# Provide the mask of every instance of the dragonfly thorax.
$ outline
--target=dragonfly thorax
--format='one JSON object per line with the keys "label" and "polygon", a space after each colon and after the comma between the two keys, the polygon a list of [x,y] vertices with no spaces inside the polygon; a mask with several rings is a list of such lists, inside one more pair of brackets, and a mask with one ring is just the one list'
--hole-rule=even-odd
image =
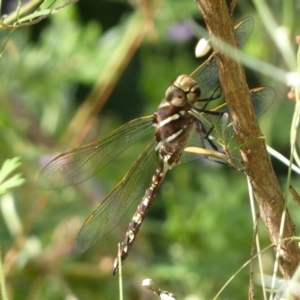
{"label": "dragonfly thorax", "polygon": [[192,108],[194,103],[198,101],[200,96],[200,89],[195,81],[187,75],[180,75],[175,80],[171,86],[166,90],[165,98],[161,103],[153,116],[153,124],[156,129],[156,139],[158,143],[156,150],[159,156],[165,163],[171,167],[175,165],[179,162],[187,141],[193,122],[193,118],[189,113],[190,109]]}

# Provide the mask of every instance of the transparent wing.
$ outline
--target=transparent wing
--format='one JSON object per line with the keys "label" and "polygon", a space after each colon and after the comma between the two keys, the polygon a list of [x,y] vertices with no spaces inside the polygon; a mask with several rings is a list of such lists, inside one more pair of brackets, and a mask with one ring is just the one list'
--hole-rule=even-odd
{"label": "transparent wing", "polygon": [[87,218],[76,239],[74,246],[74,251],[77,253],[81,253],[87,250],[100,240],[105,235],[111,231],[118,223],[132,203],[138,198],[142,199],[143,194],[150,183],[153,175],[158,165],[158,160],[154,150],[157,143],[154,138],[151,142],[139,157],[123,179],[116,187],[107,198],[106,197],[88,218]]}
{"label": "transparent wing", "polygon": [[249,16],[247,16],[238,22],[234,27],[236,39],[238,46],[239,49],[241,49],[247,41],[249,38],[252,32],[254,25],[254,21],[253,17]]}
{"label": "transparent wing", "polygon": [[[200,66],[190,75],[198,84],[201,90],[202,95],[203,95],[216,86],[219,80],[218,76],[217,65],[214,57],[212,55]],[[239,48],[242,48],[248,39],[252,31],[254,24],[254,19],[250,16],[243,19],[235,25],[235,34],[237,42]]]}
{"label": "transparent wing", "polygon": [[[269,86],[265,86],[267,87],[261,87],[255,88],[250,90],[250,95],[255,114],[257,118],[261,117],[270,107],[273,103],[276,97],[276,92],[274,88]],[[220,112],[228,112],[227,106],[226,103],[216,108],[211,111]],[[214,116],[212,117],[216,118],[218,117]]]}
{"label": "transparent wing", "polygon": [[37,186],[42,189],[54,189],[80,183],[86,180],[96,174],[114,159],[139,139],[151,131],[152,125],[152,121],[151,116],[136,119],[118,128],[102,140],[91,143],[64,153],[55,158],[44,167],[37,180]]}
{"label": "transparent wing", "polygon": [[[212,111],[222,113],[224,116],[212,115],[199,112],[196,117],[200,120],[203,125],[205,132],[211,132],[210,136],[211,136],[217,140],[223,139],[223,143],[227,144],[228,141],[232,138],[233,134],[232,127],[230,121],[226,104],[224,104]],[[273,87],[260,87],[250,90],[250,94],[256,117],[258,118],[267,111],[274,101],[276,97],[276,93]]]}
{"label": "transparent wing", "polygon": [[265,87],[260,87],[250,90],[250,94],[255,113],[257,118],[258,118],[266,112],[273,103],[276,97],[276,92],[274,88],[269,86]]}
{"label": "transparent wing", "polygon": [[[234,161],[238,162],[241,161],[232,155],[231,150],[229,146],[232,139],[234,137],[230,118],[227,110],[226,103],[211,111],[221,113],[218,115],[212,115],[204,112],[193,110],[190,112],[199,122],[195,121],[195,127],[192,131],[188,141],[186,149],[181,161],[183,163],[196,159],[207,158],[213,161],[232,166],[236,168],[232,162]],[[256,116],[258,118],[264,113],[265,113],[275,100],[276,94],[275,90],[271,87],[261,87],[250,90],[250,93]]]}

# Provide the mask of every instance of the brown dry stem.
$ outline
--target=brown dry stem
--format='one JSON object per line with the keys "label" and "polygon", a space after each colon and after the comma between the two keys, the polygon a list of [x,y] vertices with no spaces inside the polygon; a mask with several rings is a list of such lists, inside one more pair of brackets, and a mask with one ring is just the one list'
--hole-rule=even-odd
{"label": "brown dry stem", "polygon": [[[232,46],[237,48],[232,22],[228,9],[224,0],[199,0],[198,3],[204,17],[208,30],[212,36],[213,45],[215,52],[215,56],[217,63],[220,81],[233,123],[234,132],[237,140],[240,145],[245,145],[240,150],[241,155],[259,207],[261,217],[269,234],[271,242],[275,245],[274,249],[275,251],[278,244],[281,218],[285,208],[284,203],[284,199],[279,184],[272,167],[266,148],[264,139],[257,139],[262,135],[255,117],[245,76],[243,67],[235,60],[231,59],[223,53],[215,50],[218,47],[218,40],[222,40]],[[290,280],[299,264],[300,260],[300,251],[297,243],[288,239],[295,235],[294,227],[291,219],[287,211],[285,221],[280,250],[279,263],[280,270],[283,276],[286,280]],[[255,143],[247,143],[248,141],[256,139]]]}

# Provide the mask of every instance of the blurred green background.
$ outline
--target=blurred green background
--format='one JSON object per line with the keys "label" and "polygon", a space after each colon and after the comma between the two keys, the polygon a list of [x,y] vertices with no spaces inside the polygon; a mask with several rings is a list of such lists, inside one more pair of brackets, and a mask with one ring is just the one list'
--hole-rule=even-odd
{"label": "blurred green background", "polygon": [[[38,24],[17,29],[7,38],[10,30],[0,30],[0,45],[4,47],[0,65],[0,165],[5,159],[20,156],[22,164],[19,170],[26,180],[25,184],[12,190],[1,198],[0,231],[0,243],[9,299],[118,299],[118,276],[112,276],[112,266],[117,250],[117,243],[122,241],[129,221],[136,207],[132,207],[114,230],[87,252],[76,257],[71,254],[72,244],[85,219],[125,174],[145,144],[138,143],[99,174],[79,185],[51,191],[38,190],[35,185],[36,178],[44,165],[52,157],[69,149],[97,139],[131,119],[153,113],[171,82],[179,74],[189,74],[207,58],[196,59],[193,53],[198,40],[184,24],[190,17],[203,26],[203,20],[195,1],[124,1],[82,1],[64,8]],[[228,167],[217,164],[203,162],[182,165],[169,173],[148,214],[130,254],[123,266],[124,299],[156,299],[151,292],[141,287],[142,280],[150,277],[163,289],[173,292],[180,299],[210,299],[250,256],[253,228],[245,176]],[[269,85],[276,89],[277,97],[275,103],[260,120],[261,128],[269,145],[288,157],[289,150],[290,123],[295,103],[287,99],[288,88],[284,83],[262,73],[254,66],[245,70],[250,88]],[[239,1],[233,16],[236,22],[250,14],[255,20],[255,28],[243,51],[249,55],[285,71],[294,71],[290,66],[298,67],[292,56],[289,64],[283,58],[284,54],[276,46],[263,24],[263,20],[252,2]],[[297,48],[293,38],[299,30],[300,3],[296,1],[268,1],[269,8],[278,24],[286,28],[294,56]],[[248,293],[249,271],[248,265],[232,280],[219,299],[245,299]],[[284,190],[286,183],[287,167],[273,159],[276,174]],[[271,275],[273,265],[273,251],[269,250],[263,254],[264,272]],[[293,203],[288,203],[295,226],[299,228],[299,208]],[[262,249],[270,244],[262,223],[258,225]],[[16,10],[16,1],[3,1],[2,15]],[[298,177],[294,175],[292,183],[296,189],[300,190]],[[261,298],[260,286],[255,285],[257,299]],[[253,273],[258,272],[256,259]],[[54,6],[64,3],[59,1]]]}

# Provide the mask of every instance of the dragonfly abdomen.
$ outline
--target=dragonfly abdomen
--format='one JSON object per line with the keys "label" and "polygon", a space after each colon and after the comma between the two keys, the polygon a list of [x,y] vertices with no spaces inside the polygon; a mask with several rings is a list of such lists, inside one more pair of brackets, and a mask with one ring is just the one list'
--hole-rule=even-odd
{"label": "dragonfly abdomen", "polygon": [[[129,224],[125,237],[122,243],[121,242],[120,253],[121,261],[126,259],[131,249],[136,237],[142,223],[145,218],[148,211],[158,190],[159,186],[163,179],[166,173],[169,168],[169,166],[161,161],[160,164],[152,178],[150,185],[146,190],[144,196],[141,201]],[[117,274],[119,266],[118,258],[116,258],[114,264],[114,270],[113,274]]]}

